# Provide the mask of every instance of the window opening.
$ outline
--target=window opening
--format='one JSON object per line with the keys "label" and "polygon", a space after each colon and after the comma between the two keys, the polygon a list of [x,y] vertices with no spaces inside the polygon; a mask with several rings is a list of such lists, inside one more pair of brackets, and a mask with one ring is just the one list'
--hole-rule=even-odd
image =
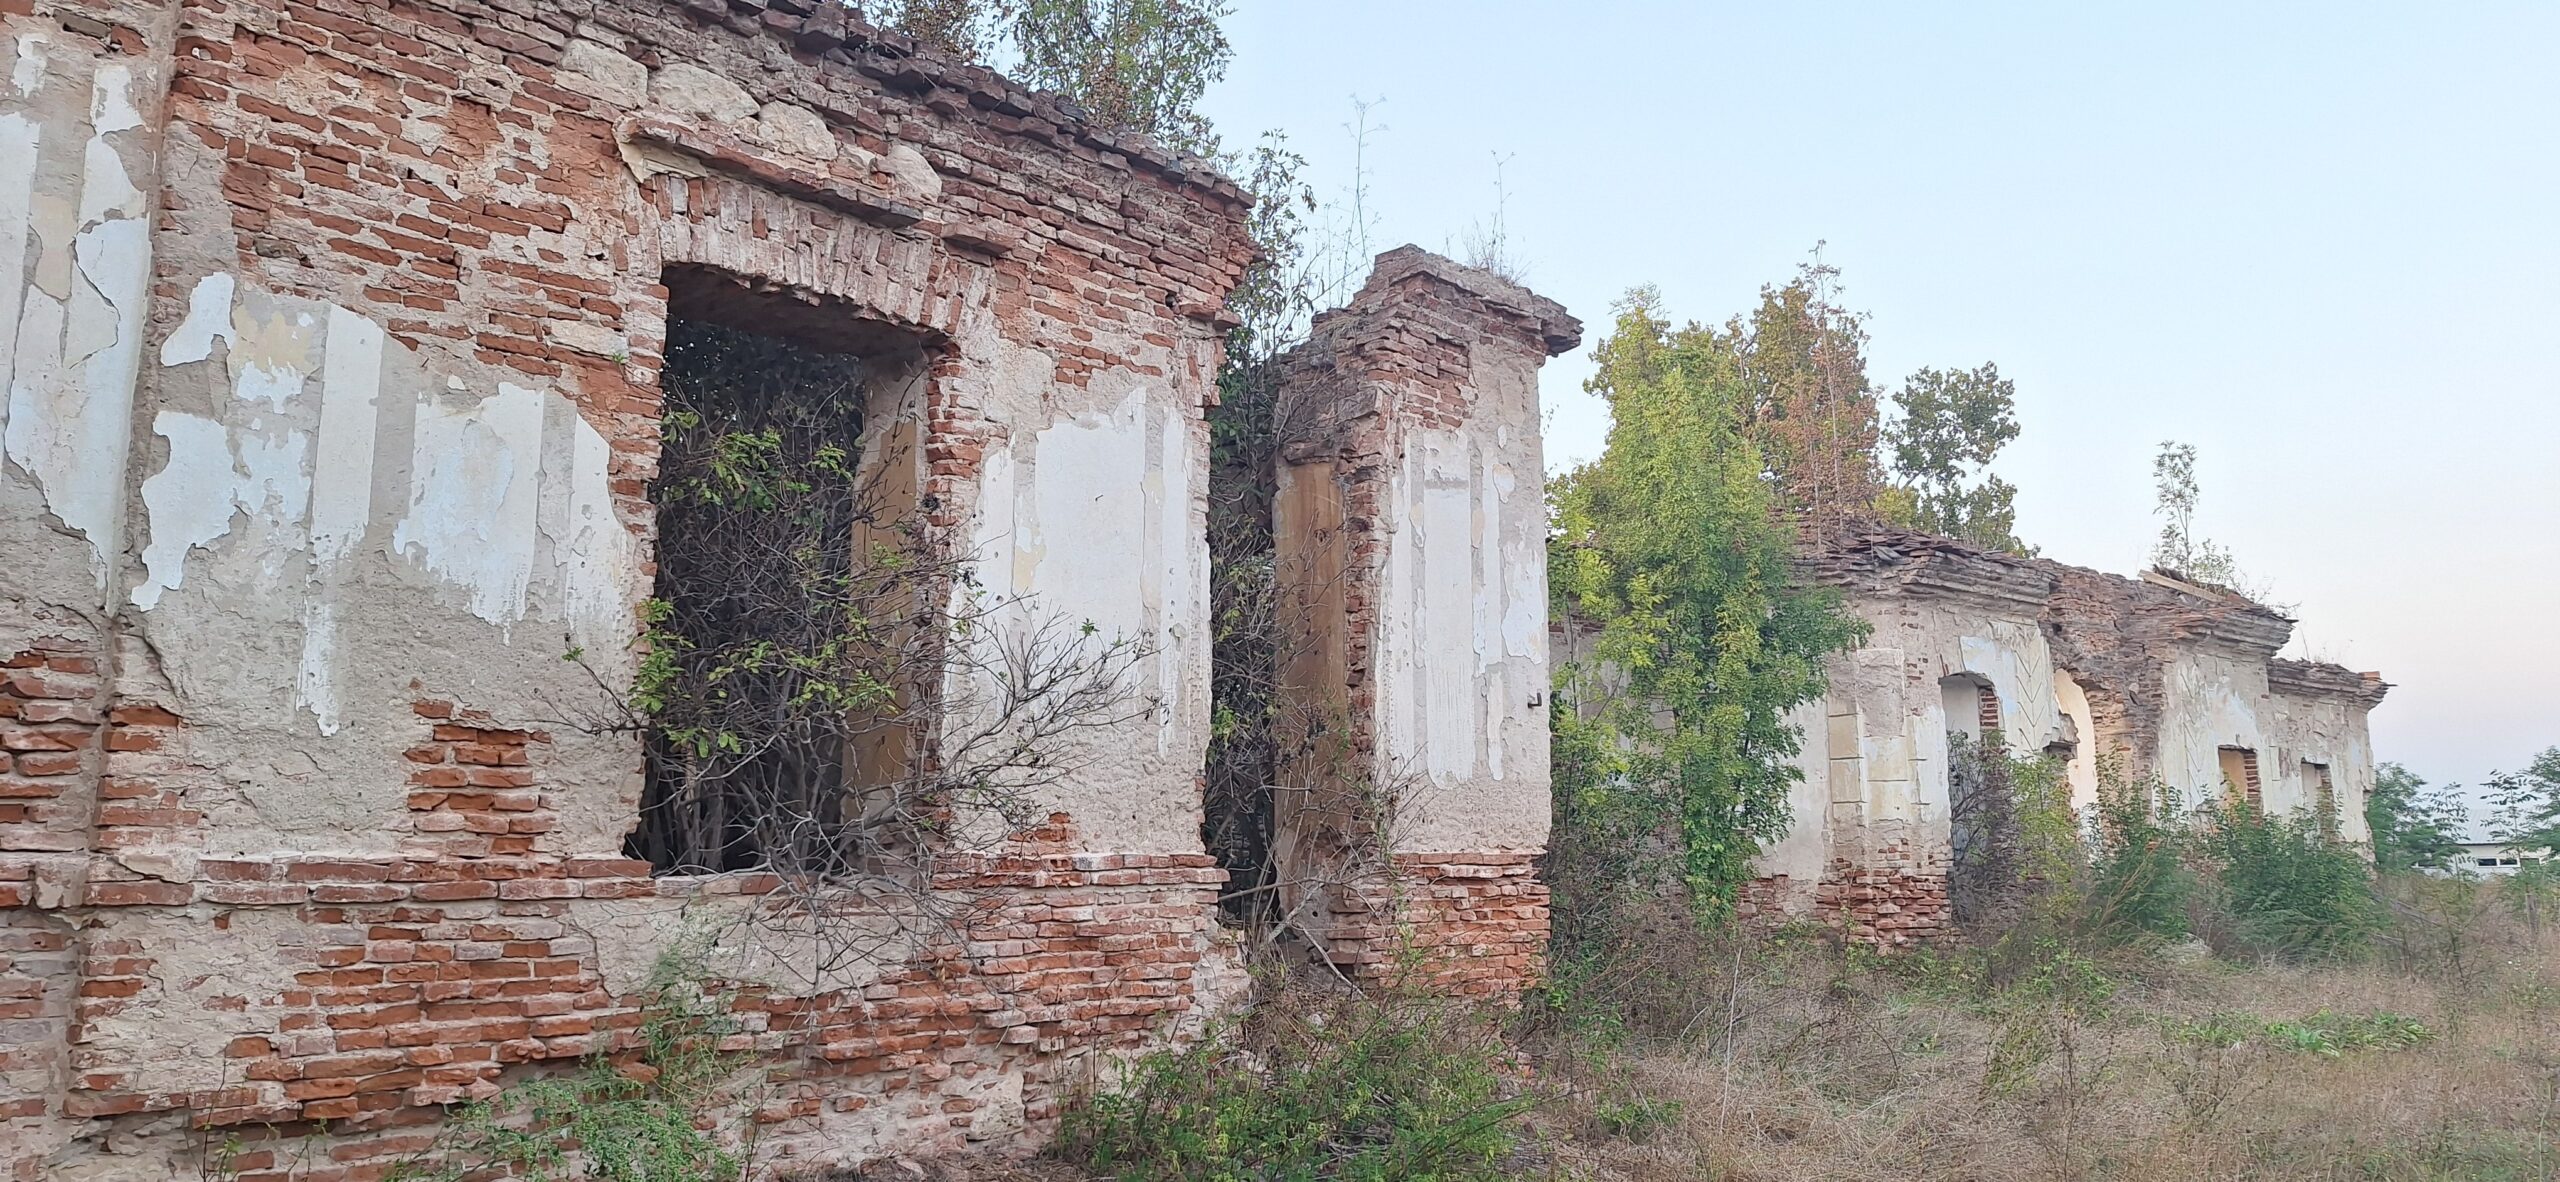
{"label": "window opening", "polygon": [[920,369],[917,342],[836,309],[831,318],[792,298],[760,295],[712,273],[669,271],[670,316],[662,377],[661,460],[650,494],[657,509],[657,568],[633,705],[644,718],[645,775],[639,822],[626,844],[662,874],[771,869],[810,878],[891,871],[916,840],[914,777],[929,702],[915,673],[931,642],[914,620],[932,565],[916,561],[913,482],[901,460],[894,398]]}
{"label": "window opening", "polygon": [[2324,830],[2335,836],[2340,821],[2334,783],[2329,767],[2325,764],[2306,760],[2302,762],[2302,779],[2312,798],[2312,802]]}
{"label": "window opening", "polygon": [[2261,784],[2255,749],[2236,747],[2221,747],[2218,752],[2226,799],[2236,804],[2244,803],[2253,810],[2263,808]]}

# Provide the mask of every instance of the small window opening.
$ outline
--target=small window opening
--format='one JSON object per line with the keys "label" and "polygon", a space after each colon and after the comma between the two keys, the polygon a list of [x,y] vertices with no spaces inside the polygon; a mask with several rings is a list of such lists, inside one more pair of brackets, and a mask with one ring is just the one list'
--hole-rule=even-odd
{"label": "small window opening", "polygon": [[1976,674],[1953,674],[1940,680],[1942,701],[1948,732],[1979,743],[1986,734],[1996,734],[2002,729],[2000,701],[1995,689]]}
{"label": "small window opening", "polygon": [[633,705],[645,720],[645,774],[639,821],[627,849],[662,873],[689,874],[761,869],[814,877],[891,872],[915,841],[921,806],[910,791],[932,702],[916,672],[928,630],[916,627],[933,564],[915,560],[917,485],[902,402],[922,373],[923,342],[843,309],[750,289],[713,271],[670,270],[670,315],[662,376],[661,461],[650,494],[657,510],[657,571]]}
{"label": "small window opening", "polygon": [[2303,783],[2309,792],[2320,823],[2333,837],[2339,825],[2339,814],[2334,782],[2328,764],[2305,760],[2301,766]]}
{"label": "small window opening", "polygon": [[2221,747],[2218,753],[2226,798],[2236,804],[2244,804],[2254,810],[2263,808],[2261,783],[2255,749],[2236,747]]}

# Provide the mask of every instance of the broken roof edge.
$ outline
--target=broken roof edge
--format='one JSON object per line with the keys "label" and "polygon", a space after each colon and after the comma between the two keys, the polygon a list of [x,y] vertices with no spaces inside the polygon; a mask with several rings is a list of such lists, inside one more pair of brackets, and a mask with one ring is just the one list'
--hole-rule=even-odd
{"label": "broken roof edge", "polygon": [[2035,611],[2044,608],[2054,588],[2053,576],[2025,557],[1949,537],[1880,522],[1855,520],[1835,524],[1812,535],[1799,551],[1798,568],[1811,581],[1855,591],[1916,594],[1937,598],[1974,600]]}
{"label": "broken roof edge", "polygon": [[2360,672],[2330,662],[2276,658],[2267,662],[2270,689],[2309,696],[2343,698],[2359,702],[2368,708],[2381,702],[2393,687],[2379,672],[2367,671]]}
{"label": "broken roof edge", "polygon": [[1490,270],[1462,263],[1410,243],[1377,254],[1368,279],[1345,307],[1376,302],[1384,292],[1407,279],[1419,276],[1434,280],[1482,303],[1488,310],[1528,322],[1550,358],[1571,350],[1581,344],[1583,325],[1558,302]]}
{"label": "broken roof edge", "polygon": [[707,25],[716,25],[744,37],[760,35],[783,44],[795,59],[849,68],[888,87],[926,98],[937,89],[955,94],[979,111],[1025,122],[1003,130],[1036,139],[1050,139],[1037,124],[1044,123],[1092,149],[1115,153],[1175,186],[1195,188],[1238,208],[1250,208],[1254,199],[1208,159],[1172,148],[1144,132],[1102,126],[1074,100],[1023,85],[983,64],[967,61],[917,43],[912,37],[867,23],[857,9],[828,0],[658,0],[659,4]]}

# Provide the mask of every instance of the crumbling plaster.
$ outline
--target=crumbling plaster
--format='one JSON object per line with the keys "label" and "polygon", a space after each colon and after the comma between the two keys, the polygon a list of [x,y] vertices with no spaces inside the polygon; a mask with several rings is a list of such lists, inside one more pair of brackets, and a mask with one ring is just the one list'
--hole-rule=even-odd
{"label": "crumbling plaster", "polygon": [[[86,742],[0,830],[0,892],[12,910],[0,973],[41,1015],[6,1032],[4,1177],[159,1178],[196,1168],[167,1110],[256,1124],[355,1117],[474,1095],[502,1065],[582,1055],[674,932],[755,908],[753,876],[654,880],[619,855],[639,797],[639,754],[605,687],[628,683],[636,605],[647,594],[658,353],[667,335],[666,267],[702,266],[926,348],[930,372],[893,401],[938,538],[968,553],[1003,637],[1053,618],[1140,646],[1127,719],[1078,737],[1029,832],[971,830],[943,874],[988,933],[926,965],[895,939],[816,978],[788,942],[724,940],[710,969],[812,1000],[743,1016],[822,1021],[836,1099],[758,1115],[819,1165],[1012,1132],[1051,1116],[1074,1059],[1172,1036],[1235,997],[1234,949],[1214,933],[1197,779],[1208,736],[1204,406],[1214,399],[1223,296],[1247,261],[1240,193],[1196,163],[1076,125],[1050,100],[872,33],[834,9],[715,17],[679,3],[443,5],[87,0],[0,8],[0,256],[21,258],[23,282],[0,284],[0,604],[13,694],[10,746]],[[337,1126],[344,1170],[378,1169],[363,1121]]]}
{"label": "crumbling plaster", "polygon": [[1839,912],[1858,936],[1890,943],[1921,927],[1912,912],[1941,906],[1949,855],[1947,734],[1976,729],[1974,719],[1950,719],[1941,681],[1960,675],[1989,686],[1999,698],[2003,736],[2011,753],[2029,758],[2067,742],[2065,774],[2075,808],[2094,808],[2105,768],[2135,784],[2150,778],[2185,807],[2223,794],[2222,747],[2256,751],[2265,809],[2297,814],[2318,804],[2305,762],[2329,768],[2342,838],[2369,840],[2361,810],[2374,768],[2366,717],[2388,688],[2375,676],[2323,664],[2274,659],[2290,631],[2290,620],[2236,596],[2156,576],[2134,579],[1989,552],[1953,540],[1880,527],[1843,530],[1818,542],[1804,563],[1808,576],[1837,587],[1874,630],[1862,647],[1831,659],[1828,695],[1790,714],[1805,736],[1790,802],[1791,830],[1762,854],[1758,901],[1792,914]]}
{"label": "crumbling plaster", "polygon": [[1948,733],[1971,728],[1973,719],[1949,720],[1940,683],[1957,675],[1979,678],[1998,694],[2005,742],[2010,750],[2034,755],[2066,733],[2056,693],[2054,661],[2031,607],[1996,601],[1939,601],[1898,593],[1853,596],[1849,603],[1873,628],[1864,644],[1827,662],[1829,687],[1823,700],[1798,707],[1789,717],[1805,737],[1796,764],[1801,778],[1790,793],[1791,832],[1764,853],[1759,863],[1764,876],[1783,877],[1799,895],[1822,877],[1835,857],[1858,861],[1866,850],[1887,845],[1943,850],[1949,839]]}

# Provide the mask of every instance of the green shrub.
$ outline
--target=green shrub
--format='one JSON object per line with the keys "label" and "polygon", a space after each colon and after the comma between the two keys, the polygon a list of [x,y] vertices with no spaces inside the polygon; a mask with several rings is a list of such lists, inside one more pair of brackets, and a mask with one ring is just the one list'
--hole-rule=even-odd
{"label": "green shrub", "polygon": [[2359,1014],[2339,1013],[2324,1008],[2299,1021],[2267,1023],[2263,1032],[2270,1042],[2287,1049],[2334,1058],[2348,1051],[2401,1049],[2430,1041],[2437,1037],[2434,1031],[2412,1017],[2388,1011]]}
{"label": "green shrub", "polygon": [[2076,936],[2103,944],[2128,943],[2186,935],[2188,902],[2195,890],[2195,877],[2184,862],[2185,836],[2174,820],[2175,802],[2156,781],[2130,781],[2109,764],[2102,764],[2086,882],[2066,921]]}
{"label": "green shrub", "polygon": [[1141,1057],[1112,1088],[1080,1100],[1066,1113],[1056,1153],[1123,1182],[1487,1182],[1508,1176],[1499,1164],[1514,1146],[1513,1120],[1536,1103],[1506,1071],[1507,1055],[1492,1025],[1470,1013],[1412,994],[1392,992],[1372,999],[1281,997],[1265,1001],[1245,1024],[1189,1047]]}
{"label": "green shrub", "polygon": [[2228,919],[2231,934],[2248,952],[2300,959],[2332,958],[2366,953],[2385,925],[2387,912],[2374,890],[2372,870],[2358,852],[2335,839],[2317,816],[2271,816],[2250,805],[2203,809],[2195,829],[2198,859],[2213,888],[2202,901]]}

